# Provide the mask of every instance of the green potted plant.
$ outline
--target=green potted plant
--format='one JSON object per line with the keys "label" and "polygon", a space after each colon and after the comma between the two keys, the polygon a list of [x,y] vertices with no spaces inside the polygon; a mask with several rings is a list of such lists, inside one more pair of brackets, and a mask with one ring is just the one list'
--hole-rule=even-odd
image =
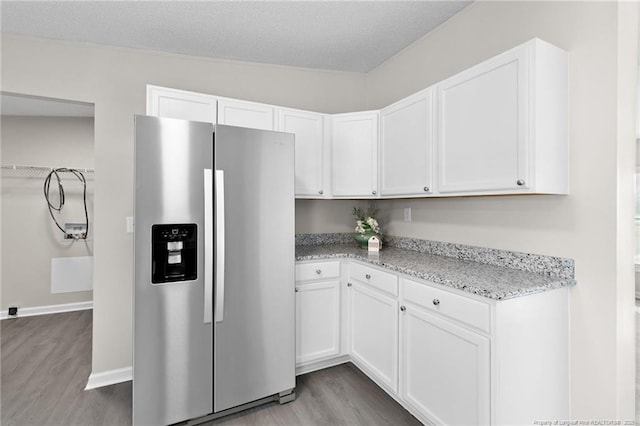
{"label": "green potted plant", "polygon": [[375,235],[377,238],[381,239],[380,227],[377,221],[376,217],[378,213],[378,209],[374,207],[370,207],[366,208],[354,207],[352,214],[356,217],[356,222],[355,233],[353,233],[353,237],[360,247],[367,250],[368,244],[368,239]]}

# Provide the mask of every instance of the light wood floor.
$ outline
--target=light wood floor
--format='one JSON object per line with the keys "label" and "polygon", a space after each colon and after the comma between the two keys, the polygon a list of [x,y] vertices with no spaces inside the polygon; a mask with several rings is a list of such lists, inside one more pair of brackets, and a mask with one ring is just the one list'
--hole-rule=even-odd
{"label": "light wood floor", "polygon": [[[1,413],[0,418],[2,426],[77,425],[131,425],[131,382],[85,391],[84,388],[91,369],[92,310],[5,320],[0,322],[1,339],[0,344],[1,370],[0,401]],[[217,420],[207,424],[243,425],[420,425],[419,421],[412,416],[350,363],[297,377],[297,400],[286,405],[270,404]]]}

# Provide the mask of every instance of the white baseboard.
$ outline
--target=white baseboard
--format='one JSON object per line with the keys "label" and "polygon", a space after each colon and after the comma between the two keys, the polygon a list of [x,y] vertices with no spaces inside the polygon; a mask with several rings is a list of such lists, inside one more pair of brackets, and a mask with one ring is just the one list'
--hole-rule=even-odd
{"label": "white baseboard", "polygon": [[348,355],[341,355],[319,361],[303,364],[296,366],[296,376],[331,367],[341,364],[346,363],[351,361],[351,357]]}
{"label": "white baseboard", "polygon": [[116,369],[98,373],[90,373],[85,390],[88,390],[111,385],[133,380],[132,379],[132,367],[126,367],[124,368]]}
{"label": "white baseboard", "polygon": [[81,310],[92,309],[93,307],[93,301],[89,301],[87,302],[81,302],[64,304],[35,307],[18,308],[18,316],[9,316],[7,311],[0,311],[0,320],[31,316],[42,315],[66,312]]}

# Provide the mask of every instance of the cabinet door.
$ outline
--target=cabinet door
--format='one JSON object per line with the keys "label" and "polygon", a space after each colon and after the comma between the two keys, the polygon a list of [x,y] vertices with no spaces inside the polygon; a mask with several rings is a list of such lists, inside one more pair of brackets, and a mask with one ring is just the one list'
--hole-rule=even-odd
{"label": "cabinet door", "polygon": [[388,387],[392,392],[397,392],[398,338],[398,304],[397,300],[382,294],[356,282],[351,282],[349,307],[350,321],[350,354],[357,364],[366,370],[372,379]]}
{"label": "cabinet door", "polygon": [[401,329],[401,397],[435,424],[467,425],[490,424],[490,346],[488,338],[455,325],[445,320],[408,305],[401,315],[402,324]]}
{"label": "cabinet door", "polygon": [[426,195],[433,191],[432,178],[433,114],[433,90],[429,89],[401,101],[381,111],[380,183],[380,189],[381,195]]}
{"label": "cabinet door", "polygon": [[295,134],[295,196],[307,196],[320,197],[324,194],[323,179],[324,131],[324,116],[320,114],[302,111],[288,110],[279,110],[280,131]]}
{"label": "cabinet door", "polygon": [[340,354],[339,353],[340,331],[340,280],[330,281],[299,285],[296,288],[296,363],[301,364]]}
{"label": "cabinet door", "polygon": [[527,190],[529,182],[528,173],[528,96],[527,73],[528,61],[525,49],[517,49],[508,52],[450,78],[438,85],[439,114],[438,123],[438,192],[470,192]]}
{"label": "cabinet door", "polygon": [[220,99],[218,102],[218,123],[221,124],[242,127],[266,130],[276,130],[275,115],[275,110],[272,106],[257,103],[227,99]]}
{"label": "cabinet door", "polygon": [[378,113],[365,112],[365,113],[344,114],[332,116],[332,159],[331,163],[332,191],[332,196],[367,197],[371,198],[377,196],[377,161]]}
{"label": "cabinet door", "polygon": [[147,115],[153,116],[205,122],[216,123],[216,98],[209,95],[153,86],[147,86]]}

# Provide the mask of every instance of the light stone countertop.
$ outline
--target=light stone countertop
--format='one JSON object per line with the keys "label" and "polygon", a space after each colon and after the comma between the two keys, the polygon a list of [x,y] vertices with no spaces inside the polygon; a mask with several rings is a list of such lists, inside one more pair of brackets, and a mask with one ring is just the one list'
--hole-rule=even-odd
{"label": "light stone countertop", "polygon": [[320,244],[316,245],[296,245],[296,261],[323,260],[341,258],[348,258],[378,266],[400,273],[474,294],[496,300],[504,300],[564,287],[575,285],[576,281],[572,278],[537,273],[450,257],[436,255],[394,247],[387,246],[378,254],[370,255],[367,251],[352,244]]}

